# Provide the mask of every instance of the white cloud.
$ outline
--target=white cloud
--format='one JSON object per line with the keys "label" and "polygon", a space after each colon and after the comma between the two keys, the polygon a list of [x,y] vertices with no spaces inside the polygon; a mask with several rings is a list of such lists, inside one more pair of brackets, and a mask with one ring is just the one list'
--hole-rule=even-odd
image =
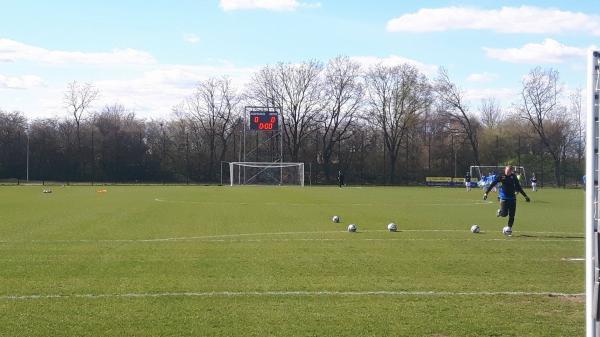
{"label": "white cloud", "polygon": [[388,66],[394,66],[404,64],[409,64],[414,66],[424,73],[428,75],[434,74],[439,68],[435,65],[426,64],[415,60],[395,55],[391,55],[387,57],[359,56],[351,57],[351,60],[357,62],[366,67],[369,67],[374,65],[381,64]]}
{"label": "white cloud", "polygon": [[210,77],[228,76],[232,81],[234,86],[241,90],[250,77],[258,69],[238,67],[226,61],[215,65],[164,65],[145,72],[140,77],[122,80],[105,80],[93,82],[102,94],[100,105],[118,102],[136,111],[143,117],[159,117],[166,118],[170,116],[172,107],[178,104],[191,94],[198,83]]}
{"label": "white cloud", "polygon": [[196,43],[200,42],[200,37],[195,34],[184,34],[183,38],[184,40],[185,41],[192,44],[196,44]]}
{"label": "white cloud", "polygon": [[531,63],[536,64],[561,63],[570,58],[582,58],[586,55],[587,49],[569,46],[562,44],[555,40],[551,39],[546,39],[541,43],[530,43],[518,48],[499,49],[483,47],[487,56],[491,58],[507,62],[518,63]]}
{"label": "white cloud", "polygon": [[18,76],[14,77],[6,76],[0,74],[0,89],[26,89],[43,86],[44,84],[42,78],[34,75],[28,75]]}
{"label": "white cloud", "polygon": [[220,7],[225,11],[245,10],[256,9],[260,9],[276,11],[293,11],[299,8],[317,8],[321,7],[321,3],[304,3],[297,0],[220,0]]}
{"label": "white cloud", "polygon": [[600,16],[577,12],[565,11],[553,8],[543,8],[531,6],[523,6],[519,7],[505,7],[490,10],[466,7],[423,8],[416,12],[402,15],[387,22],[387,30],[391,32],[434,32],[465,29],[474,30],[490,30],[503,33],[543,33],[582,32],[600,36]]}
{"label": "white cloud", "polygon": [[71,63],[101,65],[136,64],[153,64],[157,62],[153,56],[146,52],[128,48],[126,49],[116,49],[109,52],[91,52],[50,50],[43,48],[29,45],[9,39],[0,38],[0,62],[6,62],[27,61],[54,64],[67,64]]}
{"label": "white cloud", "polygon": [[502,102],[508,102],[513,100],[518,97],[518,90],[513,88],[470,88],[465,90],[465,97],[466,99],[474,102],[478,102],[483,99],[491,98],[495,98]]}
{"label": "white cloud", "polygon": [[493,81],[499,76],[496,74],[485,72],[482,73],[475,73],[471,74],[467,77],[467,81],[469,82],[480,83],[488,83]]}

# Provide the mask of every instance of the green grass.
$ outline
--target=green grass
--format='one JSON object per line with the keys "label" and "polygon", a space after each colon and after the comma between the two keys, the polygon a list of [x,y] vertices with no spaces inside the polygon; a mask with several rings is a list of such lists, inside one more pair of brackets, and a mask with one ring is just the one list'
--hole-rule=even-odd
{"label": "green grass", "polygon": [[[500,232],[507,219],[495,218],[496,203],[484,203],[478,190],[468,193],[461,189],[417,188],[344,188],[192,187],[107,187],[108,193],[95,193],[100,187],[54,187],[52,194],[41,194],[41,187],[0,187],[0,335],[53,336],[509,336],[578,336],[584,334],[584,306],[582,297],[564,297],[539,294],[482,294],[503,292],[564,293],[583,293],[584,263],[566,259],[583,257],[583,191],[547,189],[531,194],[532,203],[519,202],[513,238],[505,238]],[[391,220],[399,225],[399,233],[389,233],[384,229]],[[359,233],[351,234],[344,231],[349,222],[358,224]],[[482,227],[482,234],[471,234],[468,229],[474,222]],[[329,220],[334,215],[340,215],[343,223],[335,224]]]}

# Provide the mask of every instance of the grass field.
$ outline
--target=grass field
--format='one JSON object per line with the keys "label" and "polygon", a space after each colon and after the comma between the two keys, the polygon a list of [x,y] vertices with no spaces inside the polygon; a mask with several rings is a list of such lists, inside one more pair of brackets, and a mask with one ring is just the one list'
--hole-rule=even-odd
{"label": "grass field", "polygon": [[[529,195],[534,199],[528,205],[520,199],[513,238],[500,234],[507,219],[495,218],[496,202],[483,203],[479,189],[467,194],[463,189],[417,188],[379,188],[161,187],[106,187],[107,193],[96,193],[97,187],[53,187],[53,194],[42,194],[40,186],[0,187],[0,336],[443,336],[580,336],[584,334],[584,305],[582,296],[562,296],[584,292],[584,262],[568,259],[584,257],[582,190],[543,190]],[[399,232],[389,233],[384,229],[391,220],[398,224]],[[482,234],[470,234],[469,229],[474,222],[482,227]],[[359,230],[353,234],[344,231],[349,223],[357,223]],[[334,225],[329,219],[340,214],[343,222]]]}

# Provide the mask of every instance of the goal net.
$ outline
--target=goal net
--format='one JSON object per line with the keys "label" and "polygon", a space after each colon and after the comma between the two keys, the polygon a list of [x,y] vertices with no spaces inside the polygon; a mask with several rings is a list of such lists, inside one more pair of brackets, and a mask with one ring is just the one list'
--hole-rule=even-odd
{"label": "goal net", "polygon": [[[485,166],[487,165],[479,166],[475,166],[470,166],[470,173],[471,177],[476,178],[479,186],[484,186],[490,183],[494,176],[497,175],[503,174],[506,165],[498,166]],[[518,176],[520,176],[520,181],[523,185],[527,180],[526,172],[524,166],[514,166],[514,173]]]}
{"label": "goal net", "polygon": [[304,163],[288,162],[229,162],[230,186],[239,185],[295,185],[304,186]]}

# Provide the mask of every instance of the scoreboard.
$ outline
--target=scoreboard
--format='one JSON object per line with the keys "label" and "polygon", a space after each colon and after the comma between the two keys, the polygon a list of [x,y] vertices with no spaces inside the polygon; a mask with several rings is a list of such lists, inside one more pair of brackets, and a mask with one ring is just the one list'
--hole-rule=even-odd
{"label": "scoreboard", "polygon": [[279,131],[279,116],[278,112],[274,111],[249,111],[250,123],[250,130],[267,131]]}

